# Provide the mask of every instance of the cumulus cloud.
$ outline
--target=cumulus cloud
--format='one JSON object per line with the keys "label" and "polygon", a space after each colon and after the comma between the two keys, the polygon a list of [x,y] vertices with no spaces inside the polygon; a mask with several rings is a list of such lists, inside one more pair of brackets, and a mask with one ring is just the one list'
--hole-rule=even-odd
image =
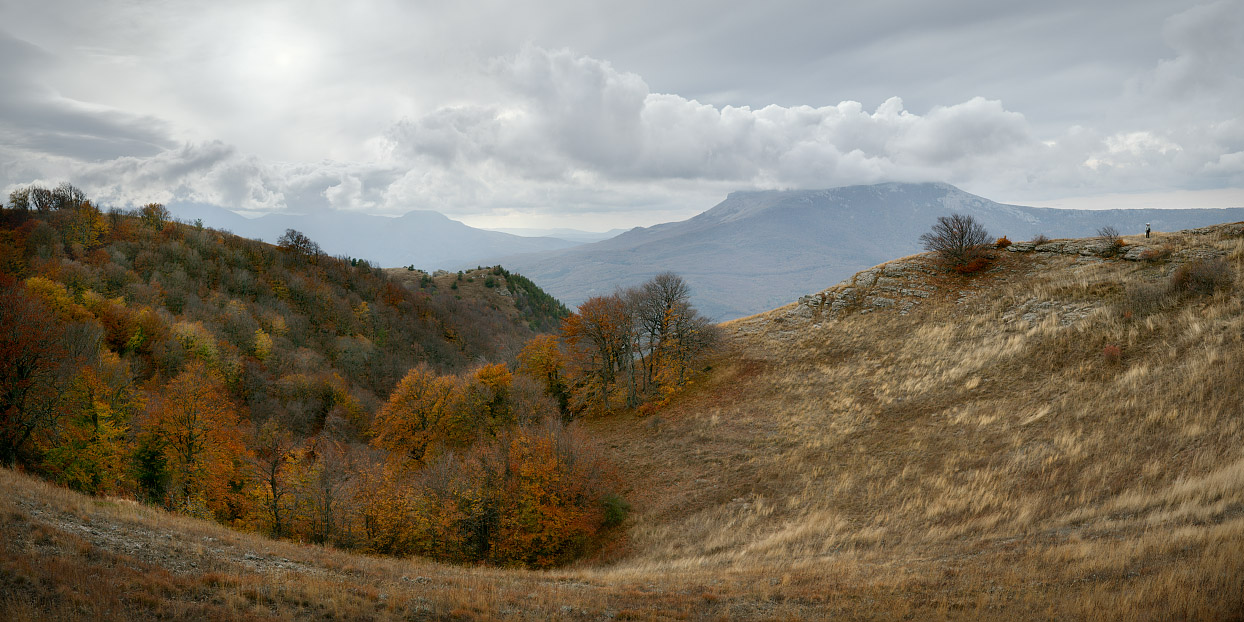
{"label": "cumulus cloud", "polygon": [[388,134],[396,153],[410,157],[412,164],[494,167],[514,176],[569,179],[585,173],[611,181],[699,179],[768,186],[828,186],[891,179],[943,179],[1005,153],[1031,146],[1037,141],[1022,114],[1006,110],[1000,102],[976,98],[958,104],[937,107],[922,116],[906,110],[896,96],[869,112],[858,101],[820,107],[715,107],[671,94],[652,93],[640,76],[617,71],[608,62],[576,55],[567,50],[549,50],[528,46],[513,57],[495,62],[492,70],[512,89],[506,105],[444,107],[422,117],[399,122]]}
{"label": "cumulus cloud", "polygon": [[[86,162],[69,158],[49,156],[25,156],[26,169],[5,171],[5,177],[19,179],[24,183],[51,185],[67,179],[84,189],[90,196],[106,205],[133,207],[150,202],[211,204],[244,211],[309,213],[330,209],[367,212],[404,211],[398,199],[389,195],[401,172],[379,165],[324,161],[316,163],[275,163],[239,153],[236,148],[218,141],[200,144],[185,144],[149,157],[125,156],[101,162]],[[0,149],[0,160],[18,156],[13,151]]]}

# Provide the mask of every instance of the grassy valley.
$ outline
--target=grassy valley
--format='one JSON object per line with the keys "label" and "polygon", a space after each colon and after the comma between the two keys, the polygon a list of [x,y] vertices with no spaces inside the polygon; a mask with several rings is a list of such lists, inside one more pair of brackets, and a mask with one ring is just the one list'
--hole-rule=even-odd
{"label": "grassy valley", "polygon": [[[418,556],[382,557],[264,538],[113,497],[87,497],[9,470],[0,472],[1,583],[0,611],[12,619],[640,619],[1206,619],[1237,619],[1244,608],[1244,345],[1244,224],[1125,239],[1121,250],[1089,240],[1013,245],[978,274],[953,275],[925,254],[897,259],[783,308],[722,324],[724,343],[703,372],[657,405],[582,416],[578,423],[611,465],[631,511],[617,535],[574,562],[544,571],[437,564]],[[484,270],[468,275],[427,275],[423,290],[493,301],[502,276]]]}

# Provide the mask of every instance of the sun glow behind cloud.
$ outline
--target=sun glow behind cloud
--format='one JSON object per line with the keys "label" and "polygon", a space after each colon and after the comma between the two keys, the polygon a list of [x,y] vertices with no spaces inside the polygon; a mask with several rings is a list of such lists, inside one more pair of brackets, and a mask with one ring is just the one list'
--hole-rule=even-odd
{"label": "sun glow behind cloud", "polygon": [[[185,18],[177,5],[155,6],[153,23],[188,23],[181,31],[124,31],[124,40],[86,29],[65,45],[31,19],[32,42],[0,37],[11,64],[0,73],[11,87],[0,99],[0,184],[71,180],[108,202],[196,201],[255,211],[349,209],[391,214],[432,208],[476,224],[547,225],[569,221],[596,228],[645,224],[692,215],[737,189],[818,187],[886,181],[945,181],[1000,201],[1050,203],[1065,198],[1103,195],[1172,197],[1180,191],[1244,187],[1244,126],[1236,103],[1244,98],[1244,2],[1217,2],[1188,8],[1161,0],[1118,8],[1120,20],[1167,10],[1143,35],[1167,47],[1128,74],[1116,74],[1112,97],[1066,106],[1084,92],[1051,93],[1038,100],[1034,88],[1007,90],[1018,78],[948,90],[925,106],[937,85],[994,72],[995,59],[965,57],[956,39],[992,42],[991,54],[1025,56],[1024,45],[1046,46],[1046,40],[1022,41],[1040,20],[1001,13],[975,26],[936,21],[884,30],[884,21],[898,19],[864,7],[836,12],[824,26],[855,19],[862,38],[852,48],[850,30],[803,39],[792,12],[755,13],[745,20],[669,14],[668,29],[685,20],[698,25],[684,45],[749,45],[735,35],[752,20],[753,57],[805,67],[890,61],[883,76],[861,71],[858,84],[825,84],[822,98],[799,103],[732,104],[727,89],[743,100],[764,101],[763,85],[809,81],[783,66],[752,63],[724,46],[739,81],[707,99],[681,93],[672,75],[691,85],[716,67],[674,69],[699,50],[675,45],[675,30],[646,38],[631,14],[577,26],[570,7],[550,2],[555,15],[521,14],[502,2],[487,8],[413,6],[370,0],[343,9],[297,3],[223,4]],[[922,57],[898,63],[917,44],[962,64],[940,79]],[[1074,71],[1039,67],[1027,79],[1043,83],[1084,73],[1100,84],[1104,63]],[[611,55],[634,59],[656,53],[665,62],[647,65],[663,88],[611,61]],[[598,55],[544,41],[607,41]],[[1104,110],[1061,124],[1048,110]],[[1053,6],[1038,18],[1053,21],[1081,9]],[[114,83],[131,85],[141,96],[101,91]],[[802,21],[819,21],[825,8],[811,4]],[[880,99],[857,101],[855,91],[884,92]],[[1006,33],[1005,41],[987,38],[985,27]],[[778,28],[762,29],[774,15],[786,20]],[[127,9],[107,4],[119,22]],[[84,82],[93,66],[102,77]],[[77,71],[55,70],[80,61]],[[853,50],[871,50],[871,62]]]}

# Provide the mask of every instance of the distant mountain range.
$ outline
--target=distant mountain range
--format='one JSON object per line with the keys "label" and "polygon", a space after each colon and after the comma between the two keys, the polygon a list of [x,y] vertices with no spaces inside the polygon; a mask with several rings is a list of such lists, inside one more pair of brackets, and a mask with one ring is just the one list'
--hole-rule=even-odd
{"label": "distant mountain range", "polygon": [[638,284],[663,271],[677,271],[693,287],[693,302],[705,315],[723,321],[749,315],[789,303],[807,292],[818,291],[880,262],[921,251],[918,239],[940,216],[959,211],[974,216],[996,237],[1004,235],[1017,242],[1043,234],[1053,238],[1093,236],[1100,227],[1113,226],[1125,235],[1143,233],[1146,221],[1159,232],[1244,220],[1244,208],[1207,209],[1070,210],[1000,204],[941,183],[908,184],[890,183],[819,190],[734,192],[716,206],[688,220],[626,231],[594,233],[565,229],[514,229],[495,231],[473,228],[433,211],[413,211],[397,218],[336,211],[302,215],[271,214],[251,219],[221,208],[202,204],[170,204],[168,209],[185,222],[201,218],[205,225],[273,243],[287,228],[297,229],[318,243],[329,254],[363,258],[385,267],[410,266],[425,270],[458,269],[499,263],[526,276],[567,305],[574,306],[591,296],[612,293],[617,287]]}
{"label": "distant mountain range", "polygon": [[918,239],[939,217],[956,211],[974,216],[996,237],[1005,235],[1016,242],[1044,234],[1052,238],[1093,236],[1100,227],[1112,226],[1125,235],[1143,233],[1147,221],[1155,231],[1169,231],[1244,220],[1244,208],[1203,209],[1072,210],[1004,205],[940,183],[908,184],[888,183],[804,191],[755,191],[731,193],[722,203],[688,220],[632,230],[605,241],[569,248],[500,258],[500,264],[525,275],[571,307],[592,296],[612,293],[617,287],[637,284],[664,270],[678,272],[693,288],[693,303],[708,316],[722,321],[749,315],[789,303],[802,294],[824,288],[878,263],[922,251]]}
{"label": "distant mountain range", "polygon": [[581,244],[602,241],[616,236],[626,231],[625,229],[615,229],[604,232],[591,232],[565,228],[492,228],[485,230],[496,231],[526,237],[551,237]]}
{"label": "distant mountain range", "polygon": [[[412,266],[424,270],[447,269],[454,270],[481,265],[489,258],[507,255],[569,248],[581,243],[577,240],[546,236],[534,237],[474,228],[433,211],[411,211],[400,217],[387,217],[339,211],[329,211],[304,215],[270,214],[252,219],[216,206],[184,203],[168,205],[174,216],[188,223],[200,218],[205,226],[228,231],[241,236],[273,243],[288,229],[295,229],[310,237],[329,255],[343,255],[365,259],[382,267]],[[570,230],[562,230],[586,241],[600,240],[599,234]]]}

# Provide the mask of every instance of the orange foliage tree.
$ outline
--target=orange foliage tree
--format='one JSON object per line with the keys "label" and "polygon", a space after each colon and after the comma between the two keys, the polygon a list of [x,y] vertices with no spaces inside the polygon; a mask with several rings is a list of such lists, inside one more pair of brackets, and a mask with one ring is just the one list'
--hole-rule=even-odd
{"label": "orange foliage tree", "polygon": [[564,419],[569,415],[568,403],[569,397],[567,387],[563,377],[565,366],[565,357],[561,349],[559,340],[553,335],[539,335],[528,341],[518,356],[518,371],[539,382],[547,395],[556,400],[559,409]]}
{"label": "orange foliage tree", "polygon": [[356,474],[360,481],[353,501],[358,507],[364,550],[376,553],[402,555],[429,550],[431,542],[422,537],[427,531],[423,528],[425,522],[415,510],[419,499],[411,494],[410,475],[402,466],[390,462],[383,464],[377,464]]}
{"label": "orange foliage tree", "polygon": [[[690,288],[677,274],[663,272],[646,283],[608,296],[590,298],[562,323],[561,338],[565,359],[565,375],[572,411],[609,411],[611,395],[625,391],[628,406],[638,405],[641,400],[655,398],[665,401],[690,379],[692,369],[701,357],[715,348],[720,339],[720,330],[690,304]],[[533,341],[524,352],[522,371],[536,377],[555,368],[549,361],[553,354],[550,344]]]}
{"label": "orange foliage tree", "polygon": [[562,325],[562,338],[568,347],[572,372],[578,381],[578,394],[583,398],[584,406],[590,409],[599,407],[606,412],[611,411],[609,399],[612,386],[620,373],[627,369],[630,363],[632,321],[625,302],[617,295],[591,297],[578,307],[578,312],[566,318]]}
{"label": "orange foliage tree", "polygon": [[457,407],[461,397],[460,383],[456,377],[439,375],[426,365],[420,365],[409,372],[399,383],[378,413],[373,424],[374,435],[373,444],[395,456],[403,456],[416,462],[422,462],[438,437],[440,420]]}
{"label": "orange foliage tree", "polygon": [[148,410],[142,431],[153,439],[163,456],[169,477],[169,488],[165,503],[171,507],[185,509],[196,515],[210,510],[219,518],[229,518],[238,504],[236,484],[241,459],[245,451],[240,418],[219,375],[200,361],[195,361],[170,382]]}
{"label": "orange foliage tree", "polygon": [[489,558],[493,563],[543,568],[563,564],[580,555],[603,526],[604,516],[603,500],[612,487],[608,481],[608,471],[600,460],[589,452],[584,439],[574,432],[555,424],[519,428],[502,445],[506,461],[495,538],[489,549]]}

